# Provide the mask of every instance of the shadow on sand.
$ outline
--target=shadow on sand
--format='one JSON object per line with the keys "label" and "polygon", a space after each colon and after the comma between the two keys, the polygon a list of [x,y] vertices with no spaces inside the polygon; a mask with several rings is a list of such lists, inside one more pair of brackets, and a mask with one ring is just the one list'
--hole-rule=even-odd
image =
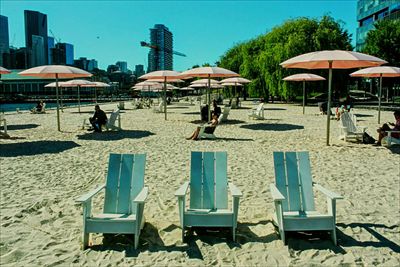
{"label": "shadow on sand", "polygon": [[[7,129],[10,130],[18,130],[31,129],[39,127],[41,125],[35,124],[24,124],[22,125],[7,125]],[[0,129],[2,129],[5,127],[1,126]]]}
{"label": "shadow on sand", "polygon": [[283,110],[287,110],[284,108],[264,108],[264,110],[270,110],[274,111]]}
{"label": "shadow on sand", "polygon": [[260,123],[256,124],[250,124],[239,126],[242,128],[253,130],[273,131],[286,131],[295,130],[304,129],[304,126],[300,125],[286,124],[273,124],[263,123]]}
{"label": "shadow on sand", "polygon": [[80,145],[72,141],[35,141],[31,142],[25,142],[9,144],[0,144],[0,157],[9,157],[26,156],[30,156],[42,154],[53,154],[62,152],[80,146]]}
{"label": "shadow on sand", "polygon": [[81,140],[86,140],[107,141],[112,141],[126,139],[138,139],[154,135],[154,133],[148,131],[134,130],[122,130],[120,131],[108,131],[99,133],[95,132],[87,132],[83,134],[79,135],[77,135],[77,138]]}

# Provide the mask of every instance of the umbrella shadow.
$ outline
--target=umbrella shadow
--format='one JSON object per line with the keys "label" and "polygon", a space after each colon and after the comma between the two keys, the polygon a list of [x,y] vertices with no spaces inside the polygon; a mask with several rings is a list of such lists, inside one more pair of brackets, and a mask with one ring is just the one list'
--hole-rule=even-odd
{"label": "umbrella shadow", "polygon": [[274,111],[283,110],[288,110],[284,108],[264,108],[264,110],[270,110]]}
{"label": "umbrella shadow", "polygon": [[[24,124],[22,125],[7,125],[7,129],[10,130],[18,130],[31,129],[39,127],[41,125],[35,124]],[[0,129],[2,129],[5,127],[1,126]]]}
{"label": "umbrella shadow", "polygon": [[400,246],[394,242],[388,239],[384,236],[373,229],[374,228],[382,228],[388,230],[392,230],[394,233],[399,231],[395,229],[400,227],[399,225],[387,226],[383,224],[361,223],[353,223],[347,224],[341,223],[337,223],[337,226],[345,228],[349,227],[352,228],[357,228],[359,227],[364,229],[372,235],[377,241],[359,241],[337,229],[337,236],[340,241],[341,246],[346,247],[365,247],[386,248],[390,248],[393,252],[400,253]]}
{"label": "umbrella shadow", "polygon": [[200,112],[185,112],[181,114],[188,115],[200,115]]}
{"label": "umbrella shadow", "polygon": [[225,125],[225,124],[229,125],[240,124],[246,123],[246,121],[238,120],[232,119],[234,120],[228,120],[221,122],[220,126],[221,125]]}
{"label": "umbrella shadow", "polygon": [[168,109],[187,109],[190,107],[186,106],[167,106]]}
{"label": "umbrella shadow", "polygon": [[153,135],[155,134],[149,131],[133,130],[121,130],[119,131],[108,131],[99,133],[95,132],[89,132],[84,134],[78,135],[77,136],[78,139],[83,140],[107,141],[113,141],[125,139],[139,139]]}
{"label": "umbrella shadow", "polygon": [[374,117],[374,115],[364,114],[353,114],[355,115],[359,118],[364,117]]}
{"label": "umbrella shadow", "polygon": [[80,112],[76,111],[72,111],[69,113],[76,114],[92,114],[95,112],[93,111],[82,111]]}
{"label": "umbrella shadow", "polygon": [[254,141],[254,139],[248,138],[236,138],[222,137],[218,137],[215,139],[201,139],[204,140],[209,140],[214,141],[212,140],[217,141],[219,140],[224,141]]}
{"label": "umbrella shadow", "polygon": [[81,146],[73,141],[34,141],[32,142],[26,142],[7,144],[1,144],[0,147],[1,147],[0,152],[0,157],[8,157],[27,156],[31,156],[43,154],[53,154],[60,153],[67,150]]}
{"label": "umbrella shadow", "polygon": [[273,124],[263,123],[260,123],[256,124],[250,124],[239,126],[242,128],[253,130],[273,131],[286,131],[295,130],[304,129],[304,126],[300,125],[288,124]]}

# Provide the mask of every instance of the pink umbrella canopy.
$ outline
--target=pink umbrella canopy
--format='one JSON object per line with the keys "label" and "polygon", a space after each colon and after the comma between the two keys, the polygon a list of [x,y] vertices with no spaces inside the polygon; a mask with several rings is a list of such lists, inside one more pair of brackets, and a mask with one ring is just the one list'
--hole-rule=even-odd
{"label": "pink umbrella canopy", "polygon": [[139,79],[163,79],[164,85],[164,108],[165,120],[167,120],[166,95],[167,86],[166,83],[175,80],[182,78],[182,77],[181,73],[175,71],[167,70],[158,70],[160,71],[156,71],[148,73],[139,77]]}
{"label": "pink umbrella canopy", "polygon": [[28,69],[23,71],[18,74],[24,76],[29,76],[45,78],[56,78],[56,87],[57,109],[57,123],[58,131],[61,131],[60,123],[59,106],[58,82],[58,78],[69,78],[88,77],[92,76],[92,74],[83,70],[74,67],[61,65],[43,65],[45,66],[40,66]]}
{"label": "pink umbrella canopy", "polygon": [[326,50],[322,51],[319,51],[308,53],[294,57],[279,64],[285,68],[321,69],[329,69],[328,90],[327,118],[326,141],[326,145],[329,145],[330,123],[331,94],[332,73],[332,69],[346,69],[364,67],[378,66],[388,62],[379,58],[358,52],[338,50]]}
{"label": "pink umbrella canopy", "polygon": [[7,74],[11,73],[11,71],[5,68],[0,66],[0,74]]}
{"label": "pink umbrella canopy", "polygon": [[[170,78],[169,77],[168,82],[179,83],[185,82],[181,79],[175,78]],[[152,78],[147,80],[149,82],[164,82],[164,78],[160,79],[155,79]]]}
{"label": "pink umbrella canopy", "polygon": [[243,84],[234,82],[223,82],[225,83],[221,83],[221,85],[226,86],[240,86],[238,87],[243,86]]}
{"label": "pink umbrella canopy", "polygon": [[240,77],[233,77],[231,78],[227,78],[220,81],[222,83],[239,83],[243,84],[246,83],[250,83],[251,81],[247,79]]}
{"label": "pink umbrella canopy", "polygon": [[299,73],[301,74],[297,74],[285,77],[285,78],[282,79],[285,81],[303,81],[303,114],[305,114],[305,102],[306,92],[305,85],[305,81],[317,81],[326,80],[325,78],[318,75],[307,73]]}
{"label": "pink umbrella canopy", "polygon": [[208,118],[212,117],[211,116],[210,101],[211,103],[210,94],[210,84],[211,86],[210,78],[217,77],[237,77],[240,75],[232,71],[219,67],[200,67],[198,68],[194,68],[183,72],[180,74],[184,77],[203,77],[208,78],[208,89],[209,87],[208,94]]}
{"label": "pink umbrella canopy", "polygon": [[380,79],[379,95],[378,102],[379,100],[378,109],[378,124],[380,124],[381,103],[382,85],[382,77],[389,77],[393,78],[396,77],[400,77],[400,68],[391,66],[380,66],[378,67],[372,67],[359,70],[350,74],[350,76],[355,77],[371,77],[369,78],[379,77]]}
{"label": "pink umbrella canopy", "polygon": [[[192,84],[208,84],[208,79],[198,79],[200,80],[196,80],[192,82],[190,83]],[[214,79],[210,79],[210,84],[219,84],[220,82]]]}
{"label": "pink umbrella canopy", "polygon": [[73,80],[67,81],[63,83],[63,87],[77,87],[78,95],[78,111],[80,114],[80,87],[83,85],[87,85],[91,86],[94,85],[93,82],[87,80],[81,79],[77,79]]}

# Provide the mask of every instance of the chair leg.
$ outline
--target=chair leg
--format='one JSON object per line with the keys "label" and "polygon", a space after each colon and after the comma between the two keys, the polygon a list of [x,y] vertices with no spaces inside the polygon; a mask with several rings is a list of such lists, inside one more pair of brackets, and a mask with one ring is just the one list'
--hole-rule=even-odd
{"label": "chair leg", "polygon": [[232,227],[232,239],[234,243],[236,240],[236,228],[234,227]]}
{"label": "chair leg", "polygon": [[134,237],[134,248],[137,249],[138,248],[139,240],[139,234],[135,234]]}
{"label": "chair leg", "polygon": [[280,229],[279,228],[279,232],[282,242],[283,240],[284,245],[286,245],[286,242],[285,231],[284,231]]}
{"label": "chair leg", "polygon": [[182,233],[181,234],[182,242],[185,242],[185,227],[182,227]]}
{"label": "chair leg", "polygon": [[333,242],[336,247],[337,244],[336,231],[335,227],[331,232],[331,237]]}
{"label": "chair leg", "polygon": [[84,250],[88,247],[89,239],[89,233],[84,232],[82,236],[82,249]]}

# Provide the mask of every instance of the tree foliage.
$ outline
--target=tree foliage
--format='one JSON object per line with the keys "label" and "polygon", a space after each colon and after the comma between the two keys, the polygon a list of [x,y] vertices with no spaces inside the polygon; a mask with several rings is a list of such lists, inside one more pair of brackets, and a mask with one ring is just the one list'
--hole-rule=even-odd
{"label": "tree foliage", "polygon": [[[220,66],[239,73],[244,77],[253,81],[247,86],[250,96],[263,96],[274,95],[289,100],[301,94],[301,85],[296,83],[288,83],[281,81],[285,76],[300,72],[297,70],[283,68],[278,64],[290,58],[304,53],[321,50],[339,49],[346,50],[352,50],[350,42],[350,36],[347,31],[343,29],[341,22],[335,21],[331,16],[324,16],[320,20],[305,18],[300,18],[287,21],[281,25],[274,28],[268,33],[259,36],[247,42],[240,43],[229,49],[219,60]],[[320,73],[325,71],[320,70],[315,72]]]}
{"label": "tree foliage", "polygon": [[363,52],[368,54],[373,55],[385,60],[390,64],[387,65],[400,67],[400,19],[392,20],[385,19],[380,21],[375,24],[375,29],[368,32],[366,39],[365,46]]}

